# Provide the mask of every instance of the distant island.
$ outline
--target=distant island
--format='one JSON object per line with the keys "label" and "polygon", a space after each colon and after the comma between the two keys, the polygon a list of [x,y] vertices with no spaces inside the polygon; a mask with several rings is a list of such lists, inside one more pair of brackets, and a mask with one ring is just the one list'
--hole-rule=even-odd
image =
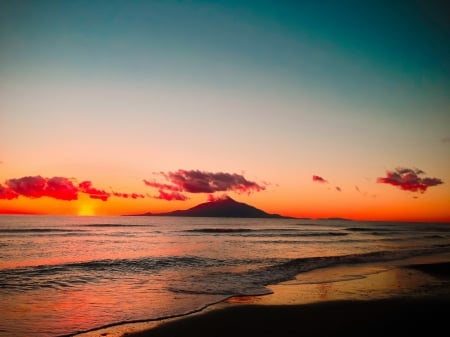
{"label": "distant island", "polygon": [[150,212],[142,214],[135,214],[135,216],[167,216],[190,217],[224,217],[247,218],[293,218],[291,217],[287,217],[277,214],[270,214],[264,211],[250,205],[236,201],[230,197],[226,196],[224,198],[210,202],[206,202],[185,210],[178,210],[170,212],[158,213],[152,213]]}

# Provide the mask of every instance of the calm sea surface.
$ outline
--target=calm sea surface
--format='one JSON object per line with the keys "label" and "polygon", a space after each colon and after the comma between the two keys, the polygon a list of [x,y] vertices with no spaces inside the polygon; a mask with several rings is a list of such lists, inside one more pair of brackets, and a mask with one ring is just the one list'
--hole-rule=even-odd
{"label": "calm sea surface", "polygon": [[244,219],[153,217],[81,217],[45,216],[0,216],[0,336],[61,336],[115,323],[158,318],[191,312],[234,295],[253,295],[269,293],[265,285],[292,279],[297,274],[314,269],[339,265],[392,260],[421,255],[450,251],[450,224],[397,223],[340,221],[314,221],[294,219]]}

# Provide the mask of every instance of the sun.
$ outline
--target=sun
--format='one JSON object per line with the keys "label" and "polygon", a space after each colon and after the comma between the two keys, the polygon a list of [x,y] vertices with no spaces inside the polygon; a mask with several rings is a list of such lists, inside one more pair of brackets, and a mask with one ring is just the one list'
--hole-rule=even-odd
{"label": "sun", "polygon": [[93,205],[86,204],[81,205],[80,208],[79,207],[77,215],[80,216],[94,216],[95,214],[95,212],[92,206]]}

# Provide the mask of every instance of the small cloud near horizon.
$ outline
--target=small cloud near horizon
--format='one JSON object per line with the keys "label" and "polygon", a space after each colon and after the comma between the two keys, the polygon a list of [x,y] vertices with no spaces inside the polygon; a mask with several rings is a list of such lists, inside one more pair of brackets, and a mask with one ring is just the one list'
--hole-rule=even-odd
{"label": "small cloud near horizon", "polygon": [[442,137],[442,142],[446,143],[450,143],[450,137],[444,137],[443,139]]}
{"label": "small cloud near horizon", "polygon": [[312,180],[315,182],[324,183],[328,183],[328,181],[322,177],[317,175],[313,175],[312,178]]}
{"label": "small cloud near horizon", "polygon": [[216,192],[223,192],[230,191],[238,193],[249,193],[265,190],[267,183],[260,184],[246,179],[243,175],[235,173],[214,172],[210,172],[195,170],[184,170],[180,169],[174,172],[160,172],[159,174],[165,178],[169,183],[161,183],[153,181],[143,180],[146,185],[158,189],[160,195],[155,198],[171,201],[172,200],[187,200],[187,196],[182,193],[207,193],[212,194]]}
{"label": "small cloud near horizon", "polygon": [[419,169],[401,168],[397,168],[393,171],[386,171],[386,177],[380,177],[376,179],[377,183],[388,184],[399,188],[406,191],[417,192],[423,193],[430,187],[436,186],[444,183],[440,178],[420,177],[426,173]]}

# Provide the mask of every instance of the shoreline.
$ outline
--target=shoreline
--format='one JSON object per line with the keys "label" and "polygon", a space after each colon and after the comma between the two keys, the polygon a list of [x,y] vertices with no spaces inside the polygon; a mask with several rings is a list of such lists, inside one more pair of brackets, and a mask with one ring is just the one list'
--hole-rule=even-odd
{"label": "shoreline", "polygon": [[[215,326],[224,320],[228,320],[233,324],[244,319],[251,321],[258,316],[262,324],[269,324],[260,331],[232,332],[228,330],[228,335],[263,334],[269,331],[276,322],[268,323],[271,317],[277,317],[280,321],[285,316],[298,316],[295,321],[307,316],[309,312],[316,312],[316,315],[332,315],[331,308],[347,314],[339,319],[344,323],[346,316],[373,310],[381,320],[389,320],[389,315],[383,315],[379,309],[387,305],[413,317],[419,314],[415,308],[425,305],[429,312],[436,312],[424,316],[425,320],[430,321],[439,316],[439,307],[450,304],[450,290],[442,291],[441,283],[450,282],[450,253],[444,253],[384,262],[318,269],[297,275],[295,279],[278,284],[266,286],[274,293],[262,296],[242,296],[232,297],[184,315],[152,320],[119,323],[77,334],[69,335],[79,337],[134,337],[176,335],[200,335],[204,331],[210,331],[206,335],[217,335],[225,329],[219,328],[217,332]],[[294,327],[286,321],[283,330],[280,326],[275,335],[283,336],[284,329],[292,333]],[[358,317],[361,322],[370,323],[370,318]],[[320,326],[319,317],[309,317]],[[313,334],[311,329],[311,336],[321,335],[319,331]],[[422,327],[415,326],[416,331]],[[300,333],[301,329],[294,333]]]}

